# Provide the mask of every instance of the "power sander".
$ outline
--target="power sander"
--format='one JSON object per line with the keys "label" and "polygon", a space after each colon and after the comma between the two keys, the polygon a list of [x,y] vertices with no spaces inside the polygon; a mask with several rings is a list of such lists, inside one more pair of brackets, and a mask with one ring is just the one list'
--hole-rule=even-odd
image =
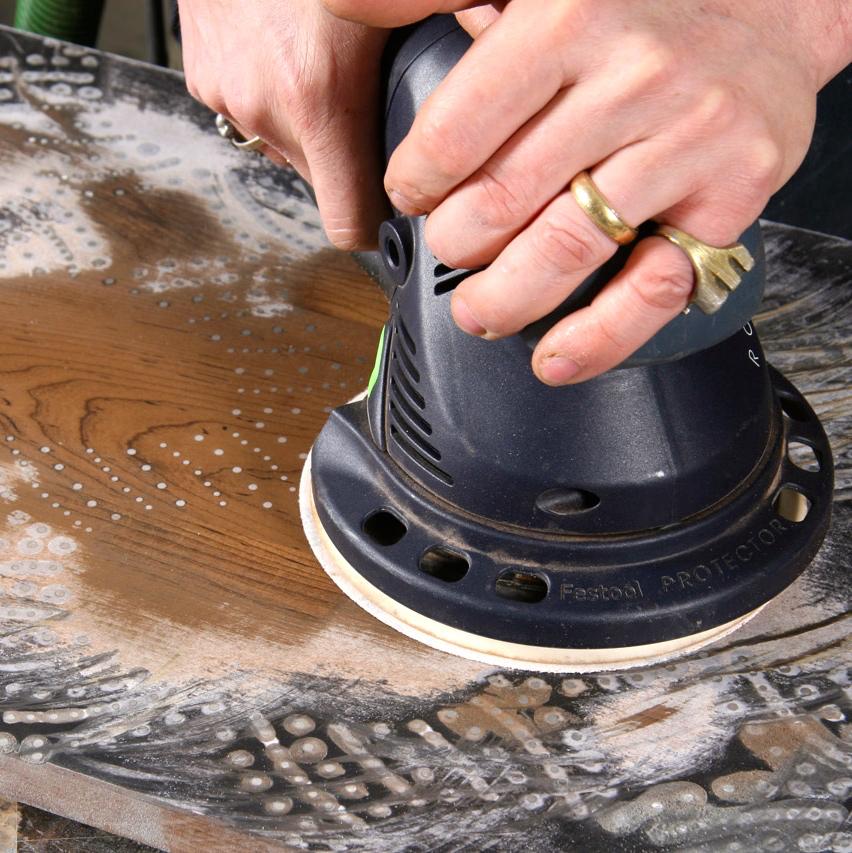
{"label": "power sander", "polygon": [[[424,240],[424,217],[398,217],[381,225],[379,253],[390,309],[367,390],[360,398],[333,411],[317,439],[303,471],[300,499],[305,532],[320,563],[343,591],[379,620],[437,649],[496,665],[544,671],[592,671],[640,665],[697,649],[742,625],[794,580],[814,557],[829,524],[834,467],[826,434],[804,397],[767,362],[750,319],[761,300],[765,277],[761,238],[757,223],[741,237],[756,263],[713,314],[693,308],[671,322],[619,368],[580,384],[555,389],[538,382],[530,367],[531,352],[546,328],[589,301],[625,262],[631,248],[625,247],[552,314],[509,338],[489,343],[457,329],[450,314],[450,293],[471,271],[446,268],[433,257]],[[418,108],[469,46],[471,40],[451,16],[436,16],[393,35],[386,54],[385,143],[388,158],[410,128]]]}

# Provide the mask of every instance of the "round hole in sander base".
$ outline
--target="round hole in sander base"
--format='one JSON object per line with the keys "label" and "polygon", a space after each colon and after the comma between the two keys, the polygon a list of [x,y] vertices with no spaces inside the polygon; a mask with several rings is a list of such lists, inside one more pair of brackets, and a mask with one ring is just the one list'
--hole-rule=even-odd
{"label": "round hole in sander base", "polygon": [[309,543],[321,566],[343,592],[360,607],[390,627],[415,640],[438,650],[495,666],[545,672],[590,672],[621,669],[652,664],[697,650],[741,627],[763,609],[763,605],[731,621],[699,633],[667,641],[626,647],[608,648],[558,648],[528,645],[489,638],[458,629],[425,616],[399,603],[370,583],[349,564],[328,536],[318,516],[314,500],[311,475],[311,457],[310,453],[302,471],[299,494],[301,520]]}

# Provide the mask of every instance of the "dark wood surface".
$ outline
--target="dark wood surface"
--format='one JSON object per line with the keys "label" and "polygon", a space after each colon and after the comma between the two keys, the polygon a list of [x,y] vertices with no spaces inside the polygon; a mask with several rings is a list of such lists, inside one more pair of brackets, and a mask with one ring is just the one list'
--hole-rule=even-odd
{"label": "dark wood surface", "polygon": [[808,572],[747,627],[698,655],[657,667],[579,678],[499,672],[422,647],[386,628],[345,599],[316,564],[300,530],[296,491],[302,462],[328,411],[364,388],[385,309],[382,295],[352,259],[329,249],[291,174],[223,145],[207,112],[187,98],[179,75],[2,30],[0,37],[0,702],[0,794],[166,849],[465,850],[852,850],[847,810],[852,783],[848,626],[850,431],[852,411],[848,305],[852,244],[807,232],[768,224],[770,287],[758,328],[773,362],[807,394],[831,435],[838,468],[834,520],[827,541]]}

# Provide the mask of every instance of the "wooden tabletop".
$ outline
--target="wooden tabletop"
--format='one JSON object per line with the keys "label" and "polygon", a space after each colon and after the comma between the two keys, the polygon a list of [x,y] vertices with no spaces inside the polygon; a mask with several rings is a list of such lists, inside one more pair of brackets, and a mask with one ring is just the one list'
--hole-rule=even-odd
{"label": "wooden tabletop", "polygon": [[832,438],[838,469],[834,519],[827,541],[806,574],[745,628],[700,654],[658,667],[578,678],[499,672],[419,646],[373,619],[341,595],[308,550],[299,522],[297,488],[302,463],[328,412],[365,387],[386,306],[382,295],[353,259],[330,249],[292,174],[229,147],[215,133],[211,115],[189,99],[175,73],[4,30],[0,33],[0,723],[0,794],[169,850],[502,850],[849,850],[852,840],[846,809],[852,783],[847,605],[850,559],[850,313],[852,243],[768,224],[769,292],[757,325],[772,361],[807,394]]}

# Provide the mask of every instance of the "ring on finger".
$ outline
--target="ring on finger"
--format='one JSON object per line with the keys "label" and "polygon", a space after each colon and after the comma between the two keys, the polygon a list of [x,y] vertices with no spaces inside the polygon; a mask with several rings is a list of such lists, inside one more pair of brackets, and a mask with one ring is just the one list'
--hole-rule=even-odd
{"label": "ring on finger", "polygon": [[579,206],[587,216],[602,233],[620,245],[626,245],[635,240],[638,234],[637,230],[625,222],[598,188],[587,171],[582,171],[575,176],[570,185],[571,194]]}
{"label": "ring on finger", "polygon": [[677,246],[686,254],[693,268],[695,276],[695,286],[690,301],[695,304],[706,314],[713,314],[721,308],[727,298],[741,283],[742,278],[739,272],[734,266],[734,262],[746,273],[754,267],[754,258],[743,243],[736,243],[726,247],[717,247],[704,243],[686,232],[666,224],[659,224],[653,235],[664,237]]}
{"label": "ring on finger", "polygon": [[215,121],[216,127],[218,132],[221,137],[227,140],[236,148],[243,151],[249,151],[256,150],[266,144],[262,137],[256,135],[249,138],[244,137],[227,117],[220,113],[217,113]]}

